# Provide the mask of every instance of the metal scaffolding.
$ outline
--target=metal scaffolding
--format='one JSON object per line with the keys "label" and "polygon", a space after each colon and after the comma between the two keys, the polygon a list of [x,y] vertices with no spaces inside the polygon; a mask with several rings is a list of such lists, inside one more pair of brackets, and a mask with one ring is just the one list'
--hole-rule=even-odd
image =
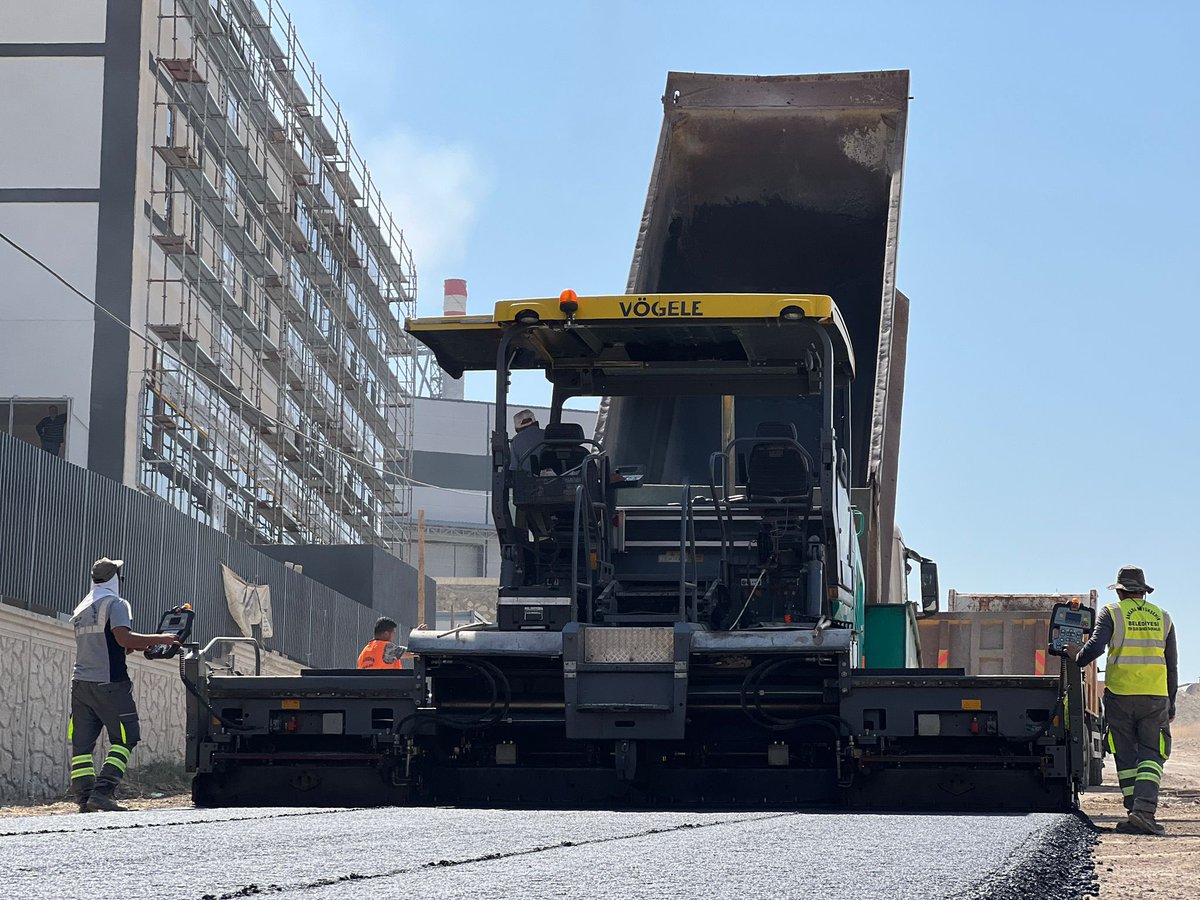
{"label": "metal scaffolding", "polygon": [[143,388],[141,484],[197,518],[250,543],[374,543],[405,556],[410,532],[413,397],[437,392],[436,365],[401,328],[415,307],[416,276],[411,253],[350,138],[346,122],[297,39],[296,31],[276,0],[160,0],[153,95],[152,158],[148,182],[147,331],[158,339],[146,352]]}

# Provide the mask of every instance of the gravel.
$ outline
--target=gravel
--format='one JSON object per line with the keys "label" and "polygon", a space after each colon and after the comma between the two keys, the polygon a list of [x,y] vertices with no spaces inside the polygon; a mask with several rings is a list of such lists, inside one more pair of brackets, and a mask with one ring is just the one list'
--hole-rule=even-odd
{"label": "gravel", "polygon": [[132,813],[10,818],[0,831],[0,855],[6,863],[5,894],[24,898],[121,897],[233,898],[266,895],[310,899],[373,896],[501,898],[528,897],[702,897],[947,898],[1005,899],[1023,896],[1084,896],[1091,884],[1090,833],[1075,817],[1056,814],[994,816],[815,813],[578,812],[392,808],[379,810],[156,810]]}

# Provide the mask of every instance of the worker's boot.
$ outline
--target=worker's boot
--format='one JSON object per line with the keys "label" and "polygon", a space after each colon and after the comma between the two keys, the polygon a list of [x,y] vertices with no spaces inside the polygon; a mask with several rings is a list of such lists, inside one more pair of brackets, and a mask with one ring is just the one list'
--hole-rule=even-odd
{"label": "worker's boot", "polygon": [[81,813],[85,813],[93,811],[89,807],[89,801],[92,792],[90,790],[82,793],[77,796],[78,806],[78,811]]}
{"label": "worker's boot", "polygon": [[96,788],[92,792],[88,800],[87,807],[89,811],[128,811],[128,808],[123,806],[116,802],[113,795],[112,788],[106,790],[102,788]]}
{"label": "worker's boot", "polygon": [[1127,824],[1131,832],[1149,835],[1162,836],[1167,834],[1166,828],[1156,821],[1154,814],[1148,812],[1135,810],[1128,815]]}

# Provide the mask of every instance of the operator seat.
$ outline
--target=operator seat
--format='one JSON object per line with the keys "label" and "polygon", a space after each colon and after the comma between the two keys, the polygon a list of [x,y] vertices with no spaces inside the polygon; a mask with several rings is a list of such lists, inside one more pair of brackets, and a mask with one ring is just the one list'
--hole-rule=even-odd
{"label": "operator seat", "polygon": [[572,519],[563,513],[575,508],[575,481],[560,477],[572,473],[582,483],[583,477],[579,471],[590,451],[583,445],[584,435],[583,427],[575,423],[551,423],[544,428],[541,442],[529,450],[532,472],[515,472],[514,502],[522,522],[533,534],[535,541],[568,535],[572,526]]}
{"label": "operator seat", "polygon": [[580,466],[590,453],[583,444],[585,437],[583,427],[577,423],[549,423],[544,430],[542,445],[537,450],[537,461],[542,470],[549,469],[557,475],[561,475]]}
{"label": "operator seat", "polygon": [[[533,583],[568,587],[574,558],[583,558],[578,571],[589,572],[584,548],[593,547],[592,558],[607,562],[608,556],[604,534],[611,515],[607,508],[599,509],[598,505],[606,502],[607,465],[604,459],[591,458],[594,451],[586,441],[583,427],[576,423],[551,423],[545,427],[541,442],[535,449],[536,467],[532,474],[518,473],[519,480],[524,480],[527,493],[522,496],[514,495],[523,520],[533,537],[529,560],[531,569],[537,573]],[[582,519],[577,523],[576,515],[579,487],[583,487]]]}
{"label": "operator seat", "polygon": [[779,502],[805,500],[812,495],[812,472],[807,458],[796,443],[797,433],[794,423],[764,422],[757,426],[755,438],[749,457],[746,482],[747,499]]}

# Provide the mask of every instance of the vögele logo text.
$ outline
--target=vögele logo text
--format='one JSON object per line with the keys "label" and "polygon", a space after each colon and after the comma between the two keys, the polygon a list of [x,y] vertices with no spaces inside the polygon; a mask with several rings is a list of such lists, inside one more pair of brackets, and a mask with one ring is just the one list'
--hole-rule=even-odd
{"label": "v\u00f6gele logo text", "polygon": [[659,300],[649,301],[643,297],[633,301],[618,301],[622,316],[627,318],[632,317],[642,318],[649,317],[699,317],[704,315],[702,308],[702,301],[696,300]]}

